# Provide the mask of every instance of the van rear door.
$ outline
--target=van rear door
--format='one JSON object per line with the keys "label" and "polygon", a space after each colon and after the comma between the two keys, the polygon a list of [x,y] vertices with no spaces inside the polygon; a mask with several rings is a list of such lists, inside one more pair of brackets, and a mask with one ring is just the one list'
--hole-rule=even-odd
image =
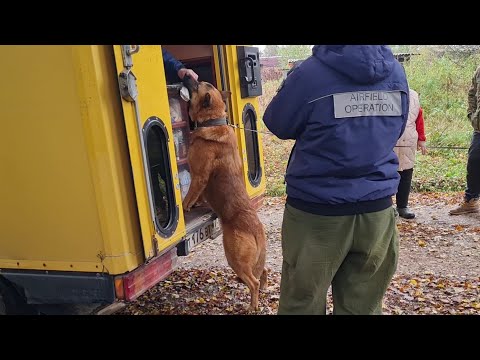
{"label": "van rear door", "polygon": [[114,53],[127,137],[141,228],[144,252],[147,261],[178,242],[185,234],[185,229],[180,189],[171,122],[161,45],[114,45]]}

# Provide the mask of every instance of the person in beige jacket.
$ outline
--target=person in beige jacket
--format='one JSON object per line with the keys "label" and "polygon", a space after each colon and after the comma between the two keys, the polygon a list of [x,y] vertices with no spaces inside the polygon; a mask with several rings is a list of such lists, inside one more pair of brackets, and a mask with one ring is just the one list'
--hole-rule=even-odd
{"label": "person in beige jacket", "polygon": [[394,150],[399,160],[399,166],[398,171],[401,177],[396,197],[396,206],[400,217],[408,219],[414,218],[415,214],[409,210],[408,203],[416,154],[416,150],[421,150],[422,154],[426,154],[426,140],[424,128],[423,110],[421,107],[418,94],[414,89],[409,89],[410,106],[409,107],[409,114],[405,130],[401,137],[400,137]]}

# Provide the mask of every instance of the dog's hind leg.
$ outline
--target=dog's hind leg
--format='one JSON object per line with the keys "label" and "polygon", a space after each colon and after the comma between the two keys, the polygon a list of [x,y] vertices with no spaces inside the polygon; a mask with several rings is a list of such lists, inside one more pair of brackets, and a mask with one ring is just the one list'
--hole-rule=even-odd
{"label": "dog's hind leg", "polygon": [[260,281],[260,289],[264,290],[266,288],[267,282],[267,271],[265,267],[266,254],[266,250],[262,250],[262,251],[257,262],[255,266],[254,273],[255,277],[259,279]]}
{"label": "dog's hind leg", "polygon": [[260,278],[260,289],[263,290],[267,287],[267,277],[268,279],[267,269],[264,268],[262,272],[262,274]]}
{"label": "dog's hind leg", "polygon": [[249,311],[253,311],[258,309],[258,304],[259,292],[260,282],[251,272],[249,273],[242,273],[238,274],[239,276],[244,282],[248,287],[250,291],[251,302],[250,303]]}
{"label": "dog's hind leg", "polygon": [[226,222],[222,222],[223,234],[223,241],[226,258],[228,263],[242,282],[246,284],[250,291],[251,297],[251,301],[249,310],[256,310],[258,307],[259,290],[260,284],[259,278],[261,272],[256,276],[255,266],[257,266],[259,257],[257,253],[257,244],[254,236],[250,233],[239,230],[234,228]]}
{"label": "dog's hind leg", "polygon": [[267,271],[265,267],[266,257],[266,243],[265,234],[262,226],[262,230],[256,237],[257,243],[257,247],[261,248],[259,256],[256,265],[255,263],[254,273],[255,277],[260,279],[260,289],[264,290],[267,285]]}
{"label": "dog's hind leg", "polygon": [[238,275],[237,277],[236,275],[235,280],[240,283],[245,284],[245,283]]}

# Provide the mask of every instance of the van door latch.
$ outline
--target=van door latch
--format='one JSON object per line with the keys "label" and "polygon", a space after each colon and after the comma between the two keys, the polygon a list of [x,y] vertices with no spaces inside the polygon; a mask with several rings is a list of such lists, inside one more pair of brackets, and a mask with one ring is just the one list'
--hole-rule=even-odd
{"label": "van door latch", "polygon": [[130,69],[123,69],[119,75],[119,86],[122,98],[130,102],[135,102],[137,99],[138,92],[136,80],[136,77]]}

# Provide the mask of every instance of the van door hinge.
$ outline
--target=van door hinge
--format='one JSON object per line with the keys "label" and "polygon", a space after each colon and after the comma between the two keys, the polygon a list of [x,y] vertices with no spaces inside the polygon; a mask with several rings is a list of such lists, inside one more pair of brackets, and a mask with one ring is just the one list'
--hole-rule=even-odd
{"label": "van door hinge", "polygon": [[121,45],[122,52],[122,56],[123,64],[125,68],[130,69],[133,65],[132,55],[138,53],[140,49],[140,45]]}

